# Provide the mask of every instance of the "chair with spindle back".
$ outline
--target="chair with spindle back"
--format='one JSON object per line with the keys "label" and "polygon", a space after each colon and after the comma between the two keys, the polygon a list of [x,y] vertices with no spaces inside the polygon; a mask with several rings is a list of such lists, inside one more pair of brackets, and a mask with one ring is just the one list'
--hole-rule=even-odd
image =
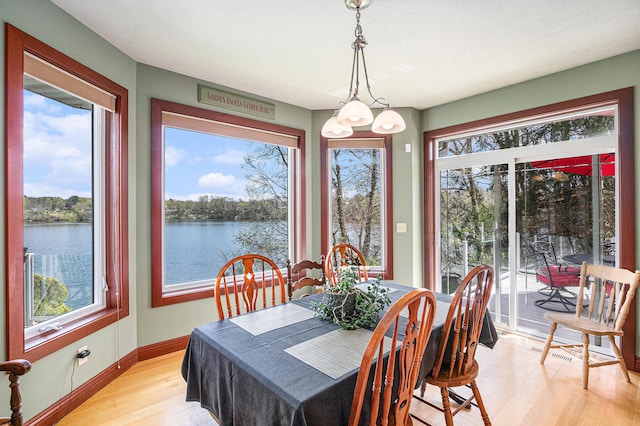
{"label": "chair with spindle back", "polygon": [[[425,348],[430,336],[435,315],[436,301],[434,292],[424,289],[414,289],[403,296],[389,308],[378,324],[365,350],[358,373],[348,426],[356,426],[360,424],[361,416],[365,414],[369,419],[368,425],[388,425],[407,426],[412,424],[409,411],[416,382]],[[367,402],[370,409],[363,413],[363,404],[366,398],[370,398]],[[384,359],[386,352],[391,352],[386,362],[377,362]]]}
{"label": "chair with spindle back", "polygon": [[23,414],[21,410],[22,404],[22,400],[19,388],[19,377],[29,372],[31,368],[31,364],[29,361],[22,359],[16,359],[3,362],[0,362],[0,371],[4,371],[8,373],[11,392],[10,397],[10,407],[12,412],[11,417],[0,417],[0,425],[23,426]]}
{"label": "chair with spindle back", "polygon": [[272,260],[264,256],[256,254],[246,254],[232,259],[222,267],[217,277],[214,291],[219,318],[221,319],[279,304],[286,303],[285,281],[279,269]]}
{"label": "chair with spindle back", "polygon": [[[462,409],[472,404],[480,409],[484,424],[491,424],[479,391],[476,381],[479,370],[475,355],[479,340],[486,309],[491,293],[494,276],[493,268],[486,265],[479,265],[469,272],[462,282],[451,300],[433,369],[425,378],[421,387],[421,396],[413,396],[419,400],[444,413],[445,421],[448,426],[453,425],[453,416]],[[451,412],[450,395],[450,389],[462,386],[471,388],[471,395],[463,401],[455,411]],[[427,383],[440,388],[442,403],[441,407],[423,398]]]}
{"label": "chair with spindle back", "polygon": [[[288,299],[291,301],[295,292],[309,286],[313,294],[321,291],[326,282],[326,274],[324,269],[325,257],[323,254],[319,262],[312,261],[306,259],[293,263],[289,259],[287,262],[287,281]],[[307,275],[308,272],[313,270],[319,270],[319,276],[318,278]]]}
{"label": "chair with spindle back", "polygon": [[[545,317],[552,323],[551,328],[540,358],[540,364],[544,363],[550,348],[560,348],[568,351],[573,355],[583,359],[583,388],[588,390],[589,369],[609,365],[618,365],[620,370],[626,381],[630,383],[630,378],[620,350],[616,343],[615,338],[624,336],[622,329],[634,298],[635,293],[640,283],[640,270],[634,272],[624,269],[601,265],[591,265],[584,262],[581,267],[580,282],[577,301],[577,308],[575,313],[546,313]],[[607,337],[616,359],[603,360],[591,357],[589,351],[590,336]],[[553,337],[558,325],[580,332],[582,336],[582,343],[553,344]],[[586,297],[586,290],[591,286],[591,294],[586,315],[583,308]]]}
{"label": "chair with spindle back", "polygon": [[335,245],[331,248],[326,256],[325,265],[325,270],[329,283],[335,284],[338,280],[338,274],[343,267],[357,267],[359,280],[364,281],[368,280],[368,274],[364,257],[357,248],[350,244],[343,243]]}

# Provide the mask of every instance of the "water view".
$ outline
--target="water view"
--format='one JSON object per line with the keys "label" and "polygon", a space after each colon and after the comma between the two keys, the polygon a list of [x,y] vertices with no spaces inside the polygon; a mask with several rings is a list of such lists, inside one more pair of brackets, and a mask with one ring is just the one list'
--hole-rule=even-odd
{"label": "water view", "polygon": [[[74,310],[92,303],[91,230],[91,224],[63,223],[65,224],[25,224],[24,231],[25,245],[29,253],[34,253],[34,273],[53,277],[65,284],[69,292],[66,304]],[[237,254],[238,248],[234,240],[236,234],[251,223],[227,221],[219,222],[201,221],[199,222],[169,222],[165,224],[165,283],[169,285],[200,280],[213,279],[227,260]]]}

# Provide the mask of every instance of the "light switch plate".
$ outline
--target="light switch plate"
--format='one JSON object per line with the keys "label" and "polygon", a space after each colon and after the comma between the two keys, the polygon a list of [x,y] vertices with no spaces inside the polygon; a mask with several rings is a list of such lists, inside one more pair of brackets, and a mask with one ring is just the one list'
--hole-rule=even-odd
{"label": "light switch plate", "polygon": [[407,231],[407,224],[405,223],[397,223],[396,226],[396,232],[399,233],[406,233]]}

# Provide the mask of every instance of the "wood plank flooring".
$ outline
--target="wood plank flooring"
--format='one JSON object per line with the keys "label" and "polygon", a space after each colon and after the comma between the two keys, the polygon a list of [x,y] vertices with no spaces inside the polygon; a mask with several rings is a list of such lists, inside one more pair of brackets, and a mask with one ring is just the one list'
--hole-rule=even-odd
{"label": "wood plank flooring", "polygon": [[[477,358],[480,365],[480,376],[477,382],[492,423],[497,426],[532,425],[556,426],[564,425],[599,426],[605,424],[610,426],[640,424],[640,373],[631,372],[631,384],[625,382],[615,365],[591,369],[589,390],[581,389],[582,365],[580,360],[560,351],[550,353],[544,366],[538,363],[543,342],[505,333],[492,351],[480,346]],[[58,422],[59,426],[77,425],[216,425],[207,412],[194,402],[184,402],[185,384],[179,369],[184,352],[180,351],[139,363]],[[411,411],[434,425],[444,424],[443,415],[414,399]],[[482,421],[477,408],[461,411],[454,419],[456,424],[468,426],[481,425]],[[427,395],[439,401],[439,390],[429,387]]]}

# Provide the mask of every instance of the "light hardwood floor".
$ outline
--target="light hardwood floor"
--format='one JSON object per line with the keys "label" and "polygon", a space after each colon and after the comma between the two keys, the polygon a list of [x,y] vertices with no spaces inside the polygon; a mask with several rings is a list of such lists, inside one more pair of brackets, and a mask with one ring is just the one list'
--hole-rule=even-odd
{"label": "light hardwood floor", "polygon": [[[589,390],[582,389],[582,366],[580,360],[560,351],[550,353],[544,365],[538,364],[542,342],[504,333],[493,350],[480,347],[477,358],[480,365],[480,376],[477,382],[492,423],[497,426],[530,425],[578,425],[587,426],[640,424],[640,373],[631,372],[631,384],[625,382],[616,366],[591,369]],[[183,350],[153,359],[140,362],[65,417],[58,425],[62,426],[73,425],[216,425],[207,412],[194,402],[184,402],[185,383],[179,371]],[[414,399],[411,410],[434,425],[444,424],[443,415]],[[463,410],[454,418],[456,425],[482,425],[478,409]],[[429,398],[439,398],[439,392],[431,387],[428,392]]]}

